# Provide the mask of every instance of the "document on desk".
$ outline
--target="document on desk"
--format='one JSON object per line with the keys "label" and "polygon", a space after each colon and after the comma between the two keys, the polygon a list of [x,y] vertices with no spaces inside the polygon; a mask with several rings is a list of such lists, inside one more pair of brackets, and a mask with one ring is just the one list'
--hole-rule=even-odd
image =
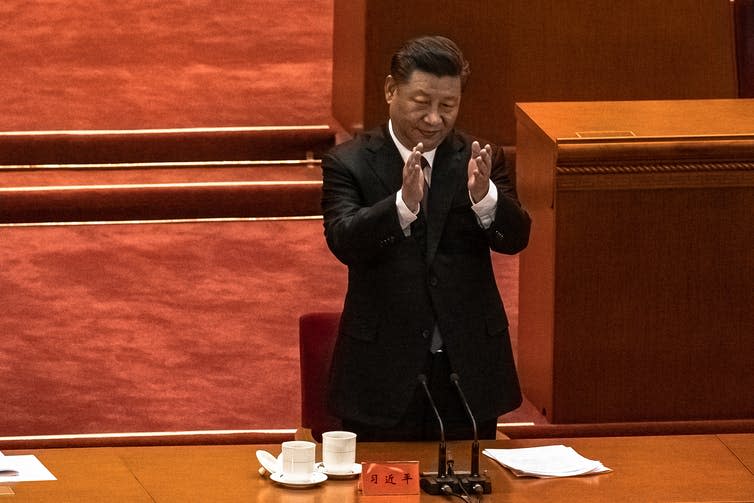
{"label": "document on desk", "polygon": [[507,449],[486,449],[482,452],[513,472],[516,476],[523,477],[551,478],[558,477],[570,477],[603,473],[612,471],[600,462],[583,457],[570,447],[562,445],[551,445],[538,447]]}
{"label": "document on desk", "polygon": [[55,476],[42,464],[36,456],[32,455],[15,455],[11,456],[0,456],[0,483],[10,483],[36,481],[57,480]]}

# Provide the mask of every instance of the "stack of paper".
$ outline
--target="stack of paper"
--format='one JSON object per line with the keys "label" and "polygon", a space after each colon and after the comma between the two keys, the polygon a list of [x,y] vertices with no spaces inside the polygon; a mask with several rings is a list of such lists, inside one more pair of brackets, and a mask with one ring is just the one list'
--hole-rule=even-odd
{"label": "stack of paper", "polygon": [[48,480],[57,480],[55,476],[33,455],[23,455],[5,456],[0,453],[0,483],[9,483]]}
{"label": "stack of paper", "polygon": [[483,453],[509,469],[516,475],[522,477],[526,476],[542,478],[559,477],[567,477],[602,473],[612,471],[599,461],[590,460],[577,453],[574,449],[561,445],[511,449],[485,449]]}

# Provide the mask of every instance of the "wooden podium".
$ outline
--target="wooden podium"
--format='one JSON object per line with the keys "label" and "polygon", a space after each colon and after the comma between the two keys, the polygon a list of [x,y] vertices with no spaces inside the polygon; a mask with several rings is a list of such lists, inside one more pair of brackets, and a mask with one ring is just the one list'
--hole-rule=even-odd
{"label": "wooden podium", "polygon": [[520,259],[519,370],[525,394],[552,422],[562,423],[754,418],[754,100],[692,100],[607,102],[525,103],[516,105],[518,193],[533,219],[532,238]]}

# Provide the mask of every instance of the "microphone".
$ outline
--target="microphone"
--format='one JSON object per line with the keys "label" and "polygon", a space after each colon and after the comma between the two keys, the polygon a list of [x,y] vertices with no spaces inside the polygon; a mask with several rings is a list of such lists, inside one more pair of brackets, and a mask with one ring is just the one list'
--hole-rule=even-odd
{"label": "microphone", "polygon": [[450,380],[454,385],[461,401],[471,422],[473,431],[473,439],[471,453],[471,462],[470,477],[461,477],[461,483],[467,490],[470,489],[475,492],[487,494],[491,492],[491,482],[487,476],[480,475],[479,471],[480,453],[477,424],[469,404],[460,386],[458,374],[454,372],[450,376]]}
{"label": "microphone", "polygon": [[458,484],[458,480],[454,477],[448,475],[447,468],[447,449],[445,437],[444,425],[441,417],[428,388],[426,375],[420,374],[417,378],[423,388],[429,403],[436,417],[439,426],[440,438],[438,453],[438,460],[437,477],[423,474],[419,484],[426,493],[436,495],[445,494],[449,491],[453,492]]}
{"label": "microphone", "polygon": [[473,431],[473,438],[471,456],[471,476],[476,478],[479,474],[479,450],[478,431],[476,421],[459,383],[459,376],[455,373],[450,374],[450,380],[454,385],[459,395],[461,401],[471,422]]}

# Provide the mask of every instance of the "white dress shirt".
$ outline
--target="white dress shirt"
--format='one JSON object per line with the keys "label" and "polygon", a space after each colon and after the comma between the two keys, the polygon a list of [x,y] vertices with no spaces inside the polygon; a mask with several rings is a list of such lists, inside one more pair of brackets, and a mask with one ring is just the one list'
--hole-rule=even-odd
{"label": "white dress shirt", "polygon": [[[476,214],[478,223],[485,229],[490,227],[494,219],[498,197],[497,189],[494,183],[490,182],[487,195],[477,203],[474,203],[469,193],[469,197],[472,204],[472,209]],[[399,190],[396,196],[396,206],[401,226],[405,235],[410,235],[410,224],[418,218],[418,211],[415,213],[408,208],[402,198],[402,190]],[[392,121],[389,121],[388,128],[392,139],[399,151],[405,164],[412,152],[401,144],[398,140],[393,130]],[[430,166],[424,169],[424,175],[428,185],[431,186],[432,166],[436,152],[436,148],[423,154]]]}

